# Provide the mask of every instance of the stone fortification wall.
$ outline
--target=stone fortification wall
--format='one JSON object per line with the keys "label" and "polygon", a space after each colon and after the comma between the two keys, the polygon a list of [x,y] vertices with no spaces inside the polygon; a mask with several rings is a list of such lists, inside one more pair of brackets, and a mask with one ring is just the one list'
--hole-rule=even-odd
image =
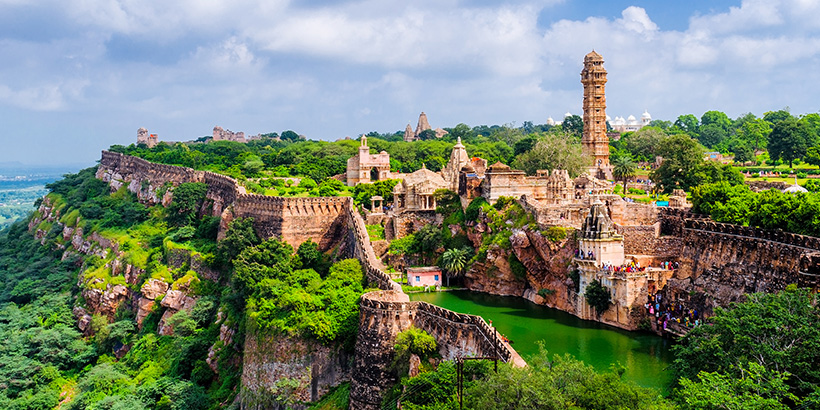
{"label": "stone fortification wall", "polygon": [[[158,189],[167,184],[176,185],[186,182],[203,182],[209,185],[207,196],[213,203],[214,214],[223,216],[223,228],[231,217],[254,217],[254,229],[262,237],[278,236],[295,247],[308,237],[319,243],[323,250],[339,245],[343,253],[360,260],[368,280],[383,290],[362,296],[359,334],[355,350],[355,362],[352,370],[351,409],[380,408],[382,393],[397,381],[388,371],[392,357],[396,334],[414,325],[431,333],[438,340],[441,354],[448,359],[463,355],[491,356],[497,349],[502,360],[526,365],[509,345],[494,339],[494,332],[481,317],[456,313],[421,302],[410,302],[397,283],[393,282],[376,256],[370,241],[364,220],[354,207],[351,198],[286,198],[247,194],[233,179],[217,174],[180,167],[153,163],[137,158],[104,151],[98,176],[115,186],[127,183],[146,198],[155,197]],[[248,362],[253,369],[243,381],[247,391],[261,391],[278,375],[295,374],[306,368],[311,368],[311,376],[302,380],[310,389],[310,399],[315,399],[326,388],[346,378],[346,370],[326,352],[308,345],[304,350],[268,361],[257,358]],[[325,380],[317,375],[335,369],[340,371],[331,379]],[[256,396],[246,404],[245,408],[253,408],[253,403],[259,403]],[[251,351],[261,351],[259,346],[250,344]],[[285,350],[273,346],[276,355]]]}
{"label": "stone fortification wall", "polygon": [[745,184],[749,186],[752,191],[756,192],[760,192],[765,191],[771,189],[775,189],[781,191],[789,187],[789,184],[779,181],[764,181],[746,180]]}
{"label": "stone fortification wall", "polygon": [[258,235],[265,238],[278,237],[290,244],[295,248],[304,241],[309,238],[318,243],[321,250],[325,251],[330,249],[344,237],[345,224],[344,209],[349,198],[336,197],[292,198],[276,197],[252,194],[239,194],[233,206],[233,217],[254,217],[254,228]]}
{"label": "stone fortification wall", "polygon": [[130,175],[132,180],[140,180],[147,179],[153,182],[170,182],[174,183],[193,182],[196,178],[196,171],[192,169],[188,168],[170,165],[152,163],[140,158],[107,151],[103,151],[100,162],[101,166],[111,170],[119,172],[122,176]]}
{"label": "stone fortification wall", "polygon": [[233,178],[206,171],[198,171],[185,167],[163,164],[152,163],[141,158],[103,150],[97,177],[111,184],[112,189],[117,189],[124,184],[144,202],[169,204],[171,197],[170,190],[164,188],[190,182],[204,182],[209,186],[205,197],[210,200],[212,207],[209,213],[215,216],[219,216],[229,204],[233,203],[237,195],[244,192],[244,188],[239,186]]}
{"label": "stone fortification wall", "polygon": [[109,182],[115,189],[125,184],[143,200],[153,203],[170,201],[170,197],[158,198],[156,193],[164,186],[190,182],[205,182],[208,187],[206,196],[213,204],[212,215],[221,215],[223,219],[222,228],[227,227],[227,220],[237,217],[254,217],[254,229],[260,237],[267,238],[276,236],[295,247],[308,238],[317,242],[322,250],[327,250],[348,239],[348,254],[361,260],[368,279],[383,289],[389,290],[400,289],[400,285],[392,282],[374,252],[369,239],[364,221],[355,209],[350,198],[342,197],[288,198],[249,194],[233,178],[207,171],[198,171],[184,167],[152,163],[143,159],[103,150],[97,177]]}
{"label": "stone fortification wall", "polygon": [[457,313],[423,302],[410,302],[408,296],[398,291],[378,291],[364,294],[361,299],[359,333],[356,344],[351,384],[350,403],[351,410],[361,410],[380,409],[383,396],[398,380],[388,369],[393,359],[393,348],[397,334],[414,326],[426,331],[435,337],[439,345],[439,353],[446,359],[453,359],[458,356],[492,356],[497,352],[502,361],[511,362],[519,366],[526,366],[525,362],[509,345],[496,338],[493,330],[481,317]]}
{"label": "stone fortification wall", "polygon": [[238,196],[245,193],[245,189],[238,184],[233,178],[223,175],[208,171],[203,171],[198,176],[197,181],[206,183],[208,186],[208,190],[206,194],[206,198],[213,202],[213,215],[219,215],[229,205],[235,202]]}
{"label": "stone fortification wall", "polygon": [[353,204],[352,200],[348,200],[343,208],[347,225],[350,228],[348,232],[349,255],[361,261],[364,272],[369,281],[376,284],[381,290],[392,290],[398,292],[402,292],[401,285],[391,280],[390,275],[385,272],[383,264],[376,256],[369,238],[365,222],[361,215],[357,212]]}
{"label": "stone fortification wall", "polygon": [[816,286],[817,256],[820,252],[820,238],[750,227],[720,223],[679,210],[664,211],[661,222],[662,230],[679,235],[682,244],[679,257],[680,267],[669,280],[664,291],[669,300],[680,300],[709,314],[714,306],[725,306],[742,298],[744,294],[755,292],[775,292],[783,289],[789,284],[795,283],[801,286]]}

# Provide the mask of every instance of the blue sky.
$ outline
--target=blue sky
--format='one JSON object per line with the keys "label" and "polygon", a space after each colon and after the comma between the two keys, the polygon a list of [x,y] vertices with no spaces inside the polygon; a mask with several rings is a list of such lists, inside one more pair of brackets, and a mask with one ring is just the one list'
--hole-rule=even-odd
{"label": "blue sky", "polygon": [[364,1],[142,0],[0,0],[0,122],[5,130],[0,160],[37,164],[92,164],[106,146],[132,143],[140,126],[166,140],[188,140],[209,134],[215,125],[252,135],[291,129],[312,139],[334,140],[370,131],[393,132],[416,123],[419,113],[425,110],[433,127],[490,124],[544,123],[549,116],[559,120],[565,112],[580,113],[582,96],[579,78],[583,56],[593,48],[603,55],[609,76],[607,90],[609,116],[639,116],[646,108],[654,118],[674,120],[679,114],[721,110],[733,117],[789,107],[794,115],[819,111],[820,0],[683,1],[479,0]]}

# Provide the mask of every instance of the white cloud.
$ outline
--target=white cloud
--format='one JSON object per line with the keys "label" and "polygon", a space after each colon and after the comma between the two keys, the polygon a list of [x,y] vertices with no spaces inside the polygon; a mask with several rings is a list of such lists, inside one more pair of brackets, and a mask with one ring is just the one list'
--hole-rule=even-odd
{"label": "white cloud", "polygon": [[[132,141],[134,129],[143,125],[169,139],[186,139],[205,134],[216,124],[250,133],[292,129],[311,137],[332,139],[372,130],[387,132],[402,129],[408,120],[414,125],[419,112],[426,111],[434,126],[472,125],[559,119],[565,111],[581,112],[580,72],[583,56],[593,49],[603,54],[609,74],[607,95],[609,115],[638,115],[647,108],[655,118],[672,119],[680,114],[719,109],[733,116],[749,111],[756,113],[789,105],[797,112],[818,110],[814,97],[820,90],[820,75],[814,69],[820,59],[820,2],[815,0],[746,0],[724,12],[681,16],[691,24],[684,30],[663,30],[665,23],[642,8],[625,3],[619,16],[559,20],[543,28],[537,19],[562,0],[512,0],[504,3],[466,0],[365,0],[312,2],[309,6],[286,0],[183,0],[175,2],[156,0],[44,0],[28,4],[21,0],[0,0],[0,13],[29,7],[52,7],[65,17],[48,36],[21,40],[0,39],[6,63],[0,67],[0,110],[12,107],[28,114],[19,120],[76,132],[71,147]],[[111,135],[121,135],[122,140],[110,141]]]}
{"label": "white cloud", "polygon": [[63,95],[58,85],[35,87],[15,90],[5,85],[0,85],[0,101],[3,101],[10,105],[37,111],[54,111],[62,109],[64,105]]}

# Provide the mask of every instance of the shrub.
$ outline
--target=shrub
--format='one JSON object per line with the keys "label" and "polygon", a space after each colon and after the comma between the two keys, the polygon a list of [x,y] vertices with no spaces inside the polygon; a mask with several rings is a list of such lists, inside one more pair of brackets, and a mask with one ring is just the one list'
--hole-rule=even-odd
{"label": "shrub", "polygon": [[479,211],[486,205],[488,205],[487,201],[482,197],[477,197],[471,201],[465,211],[465,220],[470,221],[477,221],[479,216]]}
{"label": "shrub", "polygon": [[545,231],[542,232],[542,235],[547,238],[553,242],[558,242],[567,238],[567,230],[565,227],[555,226],[549,228]]}
{"label": "shrub", "polygon": [[610,291],[597,280],[592,280],[587,286],[584,296],[586,299],[588,304],[594,308],[599,315],[606,311],[609,307],[611,303],[611,298]]}

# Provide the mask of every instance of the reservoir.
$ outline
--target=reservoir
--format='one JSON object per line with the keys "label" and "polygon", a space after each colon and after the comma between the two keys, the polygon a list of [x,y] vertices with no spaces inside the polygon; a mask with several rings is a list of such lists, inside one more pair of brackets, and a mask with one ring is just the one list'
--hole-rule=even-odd
{"label": "reservoir", "polygon": [[666,369],[673,359],[670,349],[670,341],[654,335],[640,332],[629,332],[595,322],[582,320],[565,312],[532,303],[523,298],[491,295],[477,292],[463,291],[408,294],[412,301],[424,301],[456,312],[478,315],[493,323],[499,332],[513,341],[512,345],[525,360],[539,351],[538,342],[542,341],[549,355],[568,353],[599,371],[609,371],[611,364],[618,362],[627,369],[623,377],[642,386],[665,390],[671,380],[671,373]]}

